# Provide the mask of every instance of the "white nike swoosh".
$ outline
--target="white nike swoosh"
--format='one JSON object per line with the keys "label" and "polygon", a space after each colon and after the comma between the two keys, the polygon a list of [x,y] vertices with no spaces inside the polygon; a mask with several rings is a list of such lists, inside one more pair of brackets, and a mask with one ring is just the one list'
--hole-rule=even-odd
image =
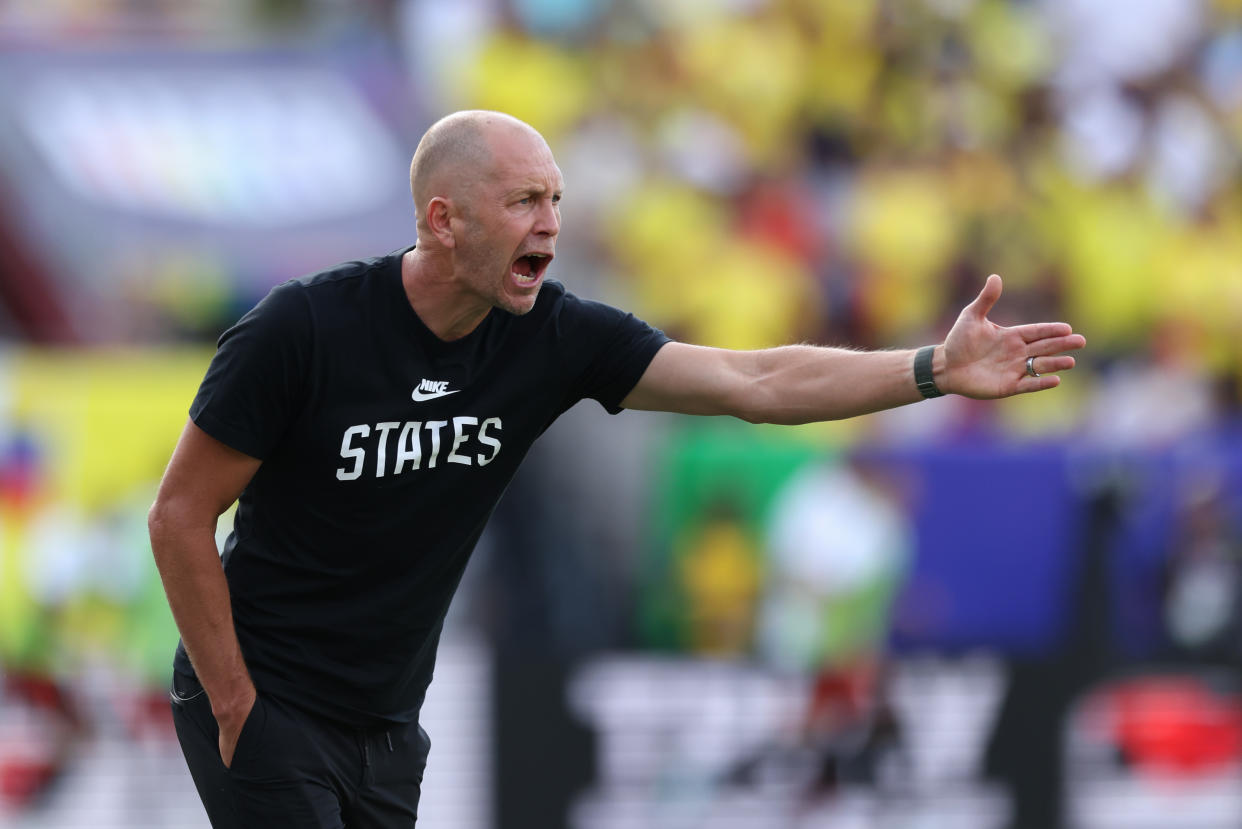
{"label": "white nike swoosh", "polygon": [[412,399],[417,402],[423,402],[456,393],[461,390],[449,390],[437,392],[425,392],[419,389],[415,389],[412,393]]}

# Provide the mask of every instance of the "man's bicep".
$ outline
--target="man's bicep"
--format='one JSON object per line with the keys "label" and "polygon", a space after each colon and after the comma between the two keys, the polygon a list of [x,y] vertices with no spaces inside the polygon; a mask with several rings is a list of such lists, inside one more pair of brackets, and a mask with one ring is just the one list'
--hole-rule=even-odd
{"label": "man's bicep", "polygon": [[743,405],[748,378],[749,352],[740,352],[674,342],[669,342],[659,350],[636,385],[622,402],[623,408],[652,411],[664,411],[700,415],[725,415],[744,416]]}
{"label": "man's bicep", "polygon": [[258,470],[261,461],[235,449],[210,436],[191,420],[187,421],[161,482],[152,514],[179,521],[212,522],[235,501]]}

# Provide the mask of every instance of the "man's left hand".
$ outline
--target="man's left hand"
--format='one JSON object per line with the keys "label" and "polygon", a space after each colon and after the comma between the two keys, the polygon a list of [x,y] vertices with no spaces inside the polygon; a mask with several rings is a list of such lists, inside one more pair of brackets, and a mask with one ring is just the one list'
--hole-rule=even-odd
{"label": "man's left hand", "polygon": [[[979,296],[963,309],[943,344],[944,373],[936,379],[942,391],[979,399],[990,399],[1053,388],[1060,384],[1060,378],[1055,374],[1074,368],[1075,357],[1063,353],[1083,348],[1086,342],[1082,335],[1073,333],[1071,325],[1061,322],[1033,323],[1009,327],[999,326],[986,318],[1002,292],[1002,280],[997,274],[989,276]],[[1027,370],[1028,357],[1033,357],[1033,371],[1041,376],[1031,376]]]}

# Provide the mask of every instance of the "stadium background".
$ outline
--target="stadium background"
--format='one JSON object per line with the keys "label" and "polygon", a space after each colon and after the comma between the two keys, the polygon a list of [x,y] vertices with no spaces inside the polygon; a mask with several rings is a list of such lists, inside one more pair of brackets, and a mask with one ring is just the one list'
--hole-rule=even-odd
{"label": "stadium background", "polygon": [[498,511],[454,606],[425,718],[434,743],[420,823],[457,829],[769,827],[1231,827],[1242,825],[1242,419],[1242,2],[1234,0],[418,0],[3,0],[0,4],[0,710],[0,827],[205,827],[166,717],[167,666],[176,637],[149,554],[144,514],[218,333],[278,281],[349,258],[386,252],[413,239],[405,166],[419,134],[438,115],[463,107],[501,108],[545,133],[568,180],[556,276],[576,292],[627,307],[681,339],[744,349],[801,340],[882,348],[936,342],[989,271],[1006,277],[998,321],[1067,318],[1090,340],[1077,370],[1056,393],[987,404],[949,398],[847,423],[786,429],[577,407],[538,444]]}

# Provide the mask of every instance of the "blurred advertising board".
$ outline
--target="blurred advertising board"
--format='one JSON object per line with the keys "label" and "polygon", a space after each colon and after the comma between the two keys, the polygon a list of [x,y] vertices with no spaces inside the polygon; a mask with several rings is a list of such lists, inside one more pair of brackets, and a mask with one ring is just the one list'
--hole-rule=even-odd
{"label": "blurred advertising board", "polygon": [[[1174,447],[1119,454],[1068,441],[1012,442],[965,441],[926,445],[828,449],[725,424],[673,434],[659,452],[651,501],[651,531],[640,580],[638,618],[643,645],[659,650],[775,659],[775,665],[811,667],[817,658],[844,657],[869,641],[902,653],[967,653],[977,649],[1029,659],[1054,654],[1072,640],[1081,614],[1105,616],[1107,648],[1120,659],[1156,658],[1179,637],[1208,636],[1206,626],[1218,624],[1191,612],[1233,606],[1232,595],[1204,595],[1205,584],[1242,584],[1242,443],[1229,433],[1203,435]],[[1219,559],[1219,578],[1174,578],[1182,565]],[[1081,607],[1083,585],[1098,577],[1088,609]],[[1225,551],[1216,557],[1194,553],[1200,547]]]}
{"label": "blurred advertising board", "polygon": [[1176,825],[1185,829],[1215,829],[1242,824],[1242,703],[1238,672],[1184,668],[1130,672],[1112,677],[1086,690],[1073,706],[1066,721],[1066,787],[1070,824],[1092,829],[1143,829]]}
{"label": "blurred advertising board", "polygon": [[150,351],[9,350],[0,357],[0,567],[0,656],[7,667],[51,673],[71,672],[86,659],[101,656],[162,685],[176,635],[150,555],[145,520],[157,483],[187,416],[188,407],[211,353],[195,349]]}
{"label": "blurred advertising board", "polygon": [[177,634],[151,555],[145,520],[161,474],[187,416],[188,405],[210,357],[210,350],[41,350],[25,348],[0,351],[0,825],[39,815],[60,826],[109,825],[114,816],[130,825],[193,825],[193,791],[176,758],[167,701],[167,677]]}

